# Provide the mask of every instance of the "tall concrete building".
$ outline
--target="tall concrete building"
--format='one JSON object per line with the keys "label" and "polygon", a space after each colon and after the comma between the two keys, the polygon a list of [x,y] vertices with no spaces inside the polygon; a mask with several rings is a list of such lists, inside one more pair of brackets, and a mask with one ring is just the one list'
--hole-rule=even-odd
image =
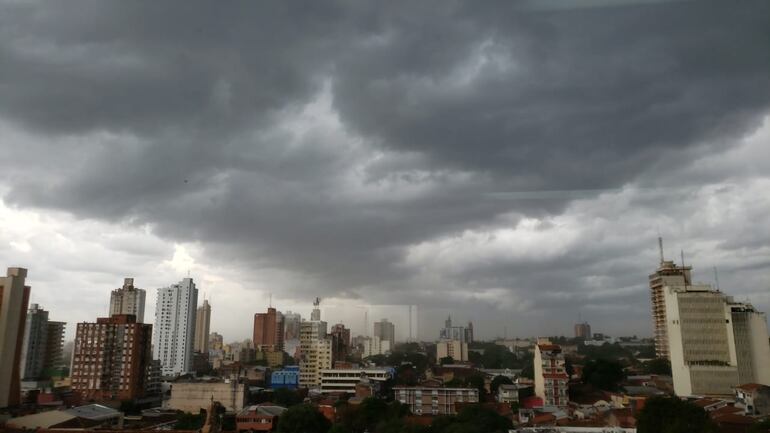
{"label": "tall concrete building", "polygon": [[366,337],[363,341],[363,353],[362,355],[364,358],[369,357],[376,355],[383,355],[391,352],[392,348],[391,341],[389,340],[381,340],[379,336],[375,336],[373,337]]}
{"label": "tall concrete building", "polygon": [[181,282],[158,290],[155,318],[155,331],[153,335],[153,358],[160,360],[162,375],[167,376],[173,376],[193,371],[192,358],[194,342],[197,300],[198,292],[195,284],[191,278],[184,278]]}
{"label": "tall concrete building", "polygon": [[472,322],[468,322],[468,326],[465,330],[465,342],[468,343],[473,343],[474,341],[474,329],[473,324]]}
{"label": "tall concrete building", "polygon": [[674,390],[678,396],[731,395],[734,387],[743,383],[758,383],[770,385],[770,346],[765,315],[757,311],[749,304],[737,303],[730,297],[708,285],[702,284],[691,284],[684,285],[666,285],[662,287],[665,309],[668,348],[667,353],[671,362]]}
{"label": "tall concrete building", "polygon": [[62,360],[64,322],[49,321],[49,312],[43,309],[37,304],[32,304],[27,313],[23,345],[22,348],[21,379],[28,380],[44,379],[46,371],[52,368],[61,366]]}
{"label": "tall concrete building", "polygon": [[208,354],[209,348],[209,339],[210,325],[211,307],[207,300],[204,299],[202,306],[197,308],[195,330],[194,351],[199,353]]}
{"label": "tall concrete building", "polygon": [[152,361],[151,344],[152,325],[137,323],[134,315],[113,315],[108,318],[98,318],[96,323],[83,322],[77,325],[71,376],[73,390],[79,392],[87,400],[107,401],[128,400],[144,397],[148,390],[148,381],[151,376]]}
{"label": "tall concrete building", "polygon": [[330,336],[332,340],[332,353],[333,361],[345,361],[351,352],[351,338],[350,329],[346,328],[343,324],[339,323],[334,325],[331,329]]}
{"label": "tall concrete building", "polygon": [[311,317],[318,320],[303,321],[300,325],[300,386],[313,388],[321,385],[322,370],[331,369],[333,364],[332,359],[332,339],[327,334],[327,323],[320,320],[321,315],[318,306],[320,300],[316,299]]}
{"label": "tall concrete building", "polygon": [[27,312],[26,322],[24,332],[24,339],[22,347],[22,361],[20,367],[20,375],[23,380],[33,380],[41,378],[45,363],[45,356],[48,334],[47,327],[49,312],[39,307],[39,304],[32,304]]}
{"label": "tall concrete building", "polygon": [[691,267],[679,266],[672,261],[664,260],[662,241],[659,237],[660,264],[657,270],[653,274],[649,275],[649,282],[654,330],[654,337],[656,356],[660,358],[670,359],[668,336],[668,322],[666,316],[666,310],[664,292],[664,286],[686,286],[691,283]]}
{"label": "tall concrete building", "polygon": [[266,313],[257,313],[254,315],[253,338],[254,347],[258,350],[263,351],[282,351],[284,347],[284,328],[283,315],[274,308],[270,306]]}
{"label": "tall concrete building", "polygon": [[25,285],[27,270],[23,268],[8,268],[6,276],[0,278],[0,408],[19,405],[20,399],[20,365],[22,361],[22,350],[25,324],[31,287]]}
{"label": "tall concrete building", "polygon": [[389,341],[392,347],[395,343],[395,328],[394,324],[386,319],[382,319],[381,321],[374,323],[374,337],[379,337],[383,341]]}
{"label": "tall concrete building", "polygon": [[123,286],[111,292],[110,303],[110,307],[109,316],[130,314],[135,316],[138,323],[144,323],[144,318],[146,291],[135,287],[133,278],[125,278]]}
{"label": "tall concrete building", "polygon": [[287,311],[284,315],[284,340],[299,340],[300,324],[302,319],[300,314]]}
{"label": "tall concrete building", "polygon": [[578,338],[586,340],[590,340],[592,337],[591,329],[590,325],[586,322],[581,322],[583,323],[578,323],[574,325],[575,338]]}
{"label": "tall concrete building", "polygon": [[534,371],[535,395],[543,400],[543,404],[547,406],[566,407],[569,401],[568,392],[568,385],[569,377],[566,372],[564,355],[560,346],[552,343],[547,339],[538,339],[535,349],[534,360]]}

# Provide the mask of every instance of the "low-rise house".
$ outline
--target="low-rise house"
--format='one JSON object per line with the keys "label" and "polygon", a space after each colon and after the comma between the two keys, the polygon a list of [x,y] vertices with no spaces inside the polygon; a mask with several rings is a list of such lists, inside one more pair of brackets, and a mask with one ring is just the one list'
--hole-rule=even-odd
{"label": "low-rise house", "polygon": [[279,418],[287,409],[280,406],[265,403],[245,408],[236,415],[236,429],[238,433],[257,431],[271,432],[275,430]]}
{"label": "low-rise house", "polygon": [[519,392],[520,386],[516,384],[501,384],[498,388],[497,397],[497,401],[503,403],[510,403],[519,402]]}

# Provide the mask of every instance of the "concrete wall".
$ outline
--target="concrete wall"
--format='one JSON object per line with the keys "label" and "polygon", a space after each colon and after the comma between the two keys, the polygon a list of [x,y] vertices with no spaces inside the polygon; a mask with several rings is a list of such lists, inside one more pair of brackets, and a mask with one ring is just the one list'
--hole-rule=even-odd
{"label": "concrete wall", "polygon": [[192,413],[198,413],[202,409],[208,410],[212,399],[219,402],[225,407],[227,411],[238,411],[243,409],[246,399],[247,389],[245,385],[233,382],[229,383],[219,382],[196,382],[190,383],[179,382],[171,384],[171,398],[164,404],[169,408]]}

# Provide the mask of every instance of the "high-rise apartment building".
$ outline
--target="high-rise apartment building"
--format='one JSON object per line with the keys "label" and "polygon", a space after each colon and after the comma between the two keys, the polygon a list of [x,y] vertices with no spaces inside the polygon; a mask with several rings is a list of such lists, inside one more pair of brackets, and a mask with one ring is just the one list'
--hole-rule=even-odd
{"label": "high-rise apartment building", "polygon": [[208,354],[209,348],[209,335],[210,327],[211,307],[207,300],[204,299],[202,306],[197,308],[195,327],[194,351],[199,353]]}
{"label": "high-rise apartment building", "polygon": [[465,342],[470,344],[474,342],[474,331],[473,324],[472,322],[468,322],[468,326],[465,330]]}
{"label": "high-rise apartment building", "polygon": [[664,286],[685,286],[691,283],[691,267],[679,266],[672,261],[668,261],[664,260],[662,241],[663,239],[659,238],[660,260],[660,264],[655,273],[649,275],[649,282],[654,330],[654,337],[656,356],[660,358],[670,359],[669,352],[668,333],[664,292]]}
{"label": "high-rise apartment building", "polygon": [[138,323],[144,323],[144,315],[146,291],[135,287],[133,278],[125,278],[123,286],[111,292],[110,303],[110,307],[109,316],[130,314],[135,316]]}
{"label": "high-rise apartment building", "polygon": [[23,268],[8,268],[6,276],[0,278],[0,408],[19,405],[20,399],[20,368],[25,324],[31,287],[25,285],[27,270]]}
{"label": "high-rise apartment building", "polygon": [[287,311],[284,315],[284,340],[299,340],[300,324],[302,319],[300,314]]}
{"label": "high-rise apartment building", "polygon": [[197,300],[198,292],[195,284],[191,278],[184,278],[181,282],[158,290],[155,318],[155,331],[153,335],[153,358],[160,360],[162,375],[167,376],[174,376],[192,371],[192,358],[194,342]]}
{"label": "high-rise apartment building", "polygon": [[134,315],[113,315],[108,318],[98,318],[96,323],[83,322],[77,325],[71,376],[73,390],[81,393],[85,400],[93,399],[99,401],[130,400],[146,396],[148,381],[151,376],[152,361],[151,344],[152,325],[137,323]]}
{"label": "high-rise apartment building", "polygon": [[583,323],[578,323],[574,325],[575,338],[586,340],[590,340],[592,338],[591,329],[590,325],[586,322],[581,322]]}
{"label": "high-rise apartment building", "polygon": [[[320,320],[301,321],[300,330],[300,386],[307,387],[320,387],[321,383],[321,370],[332,369],[332,340],[327,334],[327,323]],[[320,319],[320,311],[318,308],[318,301],[316,301],[314,310],[311,316]]]}
{"label": "high-rise apartment building", "polygon": [[468,343],[458,340],[444,340],[438,342],[436,346],[436,358],[438,362],[443,358],[450,357],[455,361],[468,361]]}
{"label": "high-rise apartment building", "polygon": [[284,347],[284,328],[283,315],[274,308],[270,306],[266,313],[257,313],[254,315],[253,338],[254,347],[258,350],[263,351],[282,351]]}
{"label": "high-rise apartment building", "polygon": [[20,372],[22,379],[29,380],[44,379],[47,371],[60,366],[63,346],[64,323],[49,321],[49,313],[37,304],[32,304],[27,313],[22,354],[22,360]]}
{"label": "high-rise apartment building", "polygon": [[20,367],[20,374],[22,379],[27,380],[33,380],[41,378],[45,363],[45,356],[48,333],[47,328],[48,318],[49,312],[39,307],[39,304],[32,304],[27,312],[22,349],[22,361]]}
{"label": "high-rise apartment building", "polygon": [[374,332],[373,336],[378,337],[383,341],[389,341],[392,347],[395,343],[395,328],[394,324],[386,319],[382,319],[381,321],[374,323]]}
{"label": "high-rise apartment building", "polygon": [[346,328],[343,324],[339,323],[334,325],[331,329],[330,336],[332,340],[332,353],[333,361],[345,361],[350,354],[350,346],[351,338],[350,329]]}
{"label": "high-rise apartment building", "polygon": [[568,403],[568,383],[569,377],[566,372],[564,355],[560,346],[552,343],[549,339],[538,339],[535,349],[534,360],[534,371],[535,395],[543,400],[543,405],[548,406],[565,407]]}

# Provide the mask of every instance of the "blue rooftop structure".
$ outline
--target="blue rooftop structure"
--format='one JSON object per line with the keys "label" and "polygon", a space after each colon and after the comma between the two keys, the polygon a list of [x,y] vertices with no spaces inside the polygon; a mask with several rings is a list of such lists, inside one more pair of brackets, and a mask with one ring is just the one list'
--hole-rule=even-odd
{"label": "blue rooftop structure", "polygon": [[281,370],[274,371],[271,375],[271,383],[270,388],[275,389],[284,388],[295,389],[299,387],[299,366],[293,365],[295,366],[286,366]]}

